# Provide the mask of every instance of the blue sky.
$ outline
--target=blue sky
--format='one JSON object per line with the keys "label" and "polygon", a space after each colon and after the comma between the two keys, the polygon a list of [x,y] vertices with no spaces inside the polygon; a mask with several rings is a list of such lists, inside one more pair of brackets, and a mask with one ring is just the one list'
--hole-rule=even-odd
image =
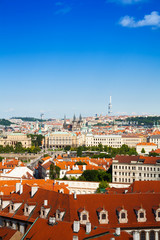
{"label": "blue sky", "polygon": [[160,109],[159,107],[160,97],[159,91],[160,85],[160,3],[156,0],[66,0],[62,1],[50,0],[0,0],[0,117],[25,116],[33,116],[38,117],[42,111],[46,117],[61,117],[65,114],[70,117],[75,113],[83,116],[106,113],[109,96],[112,95],[113,103],[113,110],[114,114],[122,113],[127,114],[135,113],[140,114],[145,113],[160,114]]}

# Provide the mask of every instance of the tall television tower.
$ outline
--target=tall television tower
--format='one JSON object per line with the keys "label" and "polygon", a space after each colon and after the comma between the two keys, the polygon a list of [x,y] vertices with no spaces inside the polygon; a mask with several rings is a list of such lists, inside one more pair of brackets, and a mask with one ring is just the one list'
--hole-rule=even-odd
{"label": "tall television tower", "polygon": [[108,105],[108,115],[111,115],[112,113],[112,97],[110,95],[110,101]]}

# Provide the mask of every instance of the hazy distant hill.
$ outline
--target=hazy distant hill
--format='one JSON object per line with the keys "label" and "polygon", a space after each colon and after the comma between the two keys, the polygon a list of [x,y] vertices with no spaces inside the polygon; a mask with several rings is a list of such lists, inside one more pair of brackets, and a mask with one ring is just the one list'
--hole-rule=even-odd
{"label": "hazy distant hill", "polygon": [[[37,121],[41,122],[41,120],[41,119],[36,118],[32,117],[13,117],[10,119],[21,119],[23,121],[28,121],[33,122]],[[43,120],[42,121],[46,121],[47,120]]]}
{"label": "hazy distant hill", "polygon": [[0,119],[0,125],[9,126],[11,125],[11,122],[5,119]]}

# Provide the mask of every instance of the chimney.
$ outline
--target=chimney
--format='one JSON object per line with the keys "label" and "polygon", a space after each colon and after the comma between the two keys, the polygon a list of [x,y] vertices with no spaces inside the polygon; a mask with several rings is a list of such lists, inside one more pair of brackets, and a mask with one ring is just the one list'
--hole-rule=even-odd
{"label": "chimney", "polygon": [[120,228],[116,228],[115,234],[118,236],[120,236],[120,231],[121,233]]}
{"label": "chimney", "polygon": [[110,238],[110,240],[115,240],[115,238]]}
{"label": "chimney", "polygon": [[75,191],[74,193],[74,199],[76,200],[77,199],[77,195]]}
{"label": "chimney", "polygon": [[20,184],[20,194],[24,193],[23,192],[23,186],[24,185]]}
{"label": "chimney", "polygon": [[86,224],[86,233],[90,234],[89,233],[91,232],[91,224],[92,223],[88,222]]}
{"label": "chimney", "polygon": [[33,197],[38,190],[38,187],[36,186],[32,186],[31,189],[31,197]]}
{"label": "chimney", "polygon": [[21,183],[16,183],[16,194],[20,189],[20,187]]}
{"label": "chimney", "polygon": [[52,226],[56,223],[56,221],[55,217],[49,217],[49,223],[48,221],[49,225],[53,225]]}
{"label": "chimney", "polygon": [[78,240],[78,236],[73,236],[73,240]]}
{"label": "chimney", "polygon": [[44,206],[47,206],[48,204],[48,200],[44,200]]}
{"label": "chimney", "polygon": [[80,229],[80,222],[78,221],[74,221],[73,224],[73,232],[78,233]]}
{"label": "chimney", "polygon": [[140,240],[139,235],[140,234],[136,231],[134,232],[133,233],[133,240]]}

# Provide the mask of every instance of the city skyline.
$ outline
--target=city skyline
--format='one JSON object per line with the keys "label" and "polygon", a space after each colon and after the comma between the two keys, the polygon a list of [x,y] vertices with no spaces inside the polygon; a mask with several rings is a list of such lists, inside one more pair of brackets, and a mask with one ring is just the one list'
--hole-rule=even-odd
{"label": "city skyline", "polygon": [[155,0],[109,0],[77,2],[77,0],[55,1],[23,1],[17,0],[13,2],[9,0],[0,2],[0,74],[1,86],[0,107],[1,109],[0,118],[9,118],[15,116],[28,116],[39,117],[42,112],[44,113],[46,118],[61,118],[65,114],[72,117],[74,113],[78,116],[81,112],[82,116],[101,114],[106,115],[108,111],[109,96],[113,97],[113,114],[129,114],[133,113],[140,114],[160,114],[159,107],[160,67],[159,69],[160,55],[159,41],[160,37],[160,4]]}

